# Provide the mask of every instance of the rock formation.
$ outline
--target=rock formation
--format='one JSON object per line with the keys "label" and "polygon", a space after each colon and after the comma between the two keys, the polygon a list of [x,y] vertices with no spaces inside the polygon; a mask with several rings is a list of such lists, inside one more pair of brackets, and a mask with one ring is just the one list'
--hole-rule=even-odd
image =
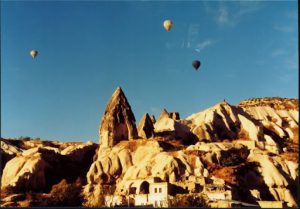
{"label": "rock formation", "polygon": [[158,121],[162,119],[163,118],[170,118],[168,111],[164,108],[161,113],[157,120]]}
{"label": "rock formation", "polygon": [[150,139],[144,140],[124,141],[111,148],[99,148],[97,159],[92,165],[87,175],[87,179],[88,183],[85,187],[83,192],[87,201],[87,206],[96,206],[99,197],[98,195],[103,189],[104,185],[116,185],[116,189],[115,194],[124,194],[127,183],[131,180],[158,177],[163,180],[173,182],[175,185],[176,181],[185,179],[190,176],[197,176],[201,177],[209,175],[208,173],[198,156],[188,156],[182,151],[172,153],[166,152],[168,151],[163,144],[155,140]]}
{"label": "rock formation", "polygon": [[[3,175],[1,180],[2,184],[1,185],[1,189],[2,189],[8,186],[12,187],[17,191],[45,189],[46,188],[46,184],[45,169],[50,166],[48,164],[44,159],[43,156],[42,152],[39,152],[41,148],[33,148],[24,152],[23,152],[21,156],[18,156],[9,161],[3,171]],[[52,155],[56,158],[55,154],[50,151]]]}
{"label": "rock formation", "polygon": [[30,148],[20,153],[5,164],[1,181],[1,189],[8,187],[12,188],[15,192],[32,191],[47,191],[53,184],[57,183],[64,178],[74,182],[78,176],[84,177],[92,161],[97,145],[93,143],[85,143],[87,144],[74,145],[61,151],[58,148],[50,149],[52,147],[40,147]]}
{"label": "rock formation", "polygon": [[178,112],[170,112],[169,114],[170,118],[172,118],[174,120],[180,120],[180,116]]}
{"label": "rock formation", "polygon": [[154,125],[154,130],[155,132],[158,136],[175,138],[176,139],[182,142],[183,144],[188,145],[195,143],[197,140],[197,136],[191,132],[189,127],[183,123],[180,122],[169,117],[169,113],[167,116],[166,111],[163,111],[161,115]]}
{"label": "rock formation", "polygon": [[161,113],[158,119],[159,120],[163,118],[170,118],[174,120],[180,120],[180,117],[178,112],[169,112],[164,108]]}
{"label": "rock formation", "polygon": [[135,118],[130,106],[125,95],[119,86],[112,95],[108,102],[100,125],[99,132],[100,139],[99,139],[101,147],[111,147],[123,140],[133,139],[138,137],[135,121]]}
{"label": "rock formation", "polygon": [[167,113],[169,112],[165,109],[163,109],[158,119],[154,125],[155,131],[157,133],[163,134],[164,135],[169,134],[174,136],[175,138],[175,135],[180,136],[178,137],[182,136],[183,132],[189,132],[189,128],[186,128],[184,124],[181,124],[175,121],[177,117],[178,118],[179,118],[179,114],[174,113],[176,112]]}
{"label": "rock formation", "polygon": [[151,115],[150,118],[152,122],[152,124],[155,124],[156,120],[154,115]]}
{"label": "rock formation", "polygon": [[192,115],[186,118],[186,119],[190,125],[192,132],[198,136],[199,140],[204,139],[214,141],[218,141],[226,139],[248,138],[255,141],[263,141],[263,128],[261,124],[240,108],[232,106],[225,102],[222,102],[217,104],[212,107],[198,113]]}
{"label": "rock formation", "polygon": [[146,114],[144,114],[139,123],[138,128],[138,135],[143,138],[149,138],[154,137],[154,129],[152,121],[149,115],[148,114],[147,112]]}
{"label": "rock formation", "polygon": [[[12,188],[15,193],[3,198],[6,202],[1,202],[1,206],[18,206],[17,201],[23,201],[25,197],[18,194],[30,191],[43,193],[49,191],[53,185],[64,179],[69,182],[74,182],[77,177],[86,177],[86,182],[81,191],[84,198],[84,206],[105,206],[104,195],[121,195],[128,196],[130,189],[136,188],[139,193],[145,181],[149,183],[156,181],[168,182],[171,196],[175,195],[198,194],[208,195],[205,189],[196,191],[196,182],[198,189],[217,185],[226,190],[227,194],[234,200],[255,204],[259,201],[282,201],[290,207],[297,207],[299,169],[298,148],[298,104],[295,100],[279,99],[266,99],[243,102],[236,106],[223,102],[217,104],[212,107],[192,115],[185,119],[179,119],[179,114],[169,113],[164,109],[154,126],[149,114],[145,114],[141,120],[138,128],[141,138],[137,139],[137,133],[133,114],[122,90],[118,88],[112,96],[108,104],[100,126],[100,146],[90,143],[69,143],[34,140],[1,140],[1,152],[11,157],[7,162],[3,171],[1,189]],[[137,140],[127,140],[133,137]],[[155,132],[153,137],[153,127]]]}
{"label": "rock formation", "polygon": [[298,110],[293,108],[289,109],[276,109],[269,106],[259,106],[257,103],[256,106],[249,105],[242,105],[243,110],[257,120],[261,122],[265,130],[266,134],[274,138],[281,139],[290,139],[297,143],[298,141]]}
{"label": "rock formation", "polygon": [[20,148],[12,144],[7,140],[1,138],[1,148],[0,150],[1,160],[0,164],[1,162],[0,179],[2,175],[2,172],[7,162],[16,156],[17,154],[22,152],[23,150]]}

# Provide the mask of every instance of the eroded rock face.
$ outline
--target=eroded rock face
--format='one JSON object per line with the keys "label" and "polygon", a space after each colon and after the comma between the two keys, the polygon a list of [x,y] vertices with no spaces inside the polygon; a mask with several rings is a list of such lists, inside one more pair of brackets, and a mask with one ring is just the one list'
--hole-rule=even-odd
{"label": "eroded rock face", "polygon": [[[298,184],[296,179],[292,176],[298,168],[298,164],[288,161],[286,161],[281,158],[277,156],[271,157],[267,155],[262,152],[258,152],[252,151],[248,159],[249,162],[256,162],[258,167],[258,171],[256,176],[260,176],[261,181],[257,181],[258,185],[257,188],[262,188],[264,185],[267,189],[261,192],[267,192],[276,200],[281,200],[287,202],[289,207],[297,207],[296,198],[297,194],[292,192],[290,188],[296,188]],[[293,164],[292,170],[289,166],[289,164]]]}
{"label": "eroded rock face", "polygon": [[295,109],[279,110],[275,109],[268,106],[243,106],[243,109],[248,113],[254,118],[262,122],[264,129],[268,132],[272,134],[273,138],[279,138],[284,139],[291,140],[295,143],[298,143],[298,113]]}
{"label": "eroded rock face", "polygon": [[162,147],[158,141],[149,139],[148,140],[124,141],[111,148],[100,148],[98,153],[97,160],[92,165],[87,175],[88,184],[84,187],[84,194],[91,207],[96,201],[96,195],[99,190],[98,186],[99,184],[103,185],[107,184],[109,185],[116,184],[116,189],[115,194],[121,194],[124,190],[129,180],[142,179],[158,177],[165,181],[174,182],[185,179],[190,176],[198,176],[200,177],[207,176],[208,173],[198,156],[193,155],[193,156],[186,155],[183,151],[168,152]]}
{"label": "eroded rock face", "polygon": [[192,115],[185,119],[190,122],[189,123],[192,131],[200,140],[205,139],[213,141],[219,141],[225,139],[232,139],[245,138],[256,141],[263,141],[263,128],[262,124],[261,124],[240,108],[232,106],[225,102],[221,102],[212,107],[198,113]]}
{"label": "eroded rock face", "polygon": [[1,146],[1,152],[3,152],[10,155],[16,155],[18,153],[22,152],[23,150],[16,146],[12,144],[8,141],[4,139],[2,139],[0,140]]}
{"label": "eroded rock face", "polygon": [[162,119],[163,118],[170,118],[168,111],[164,108],[161,113],[157,120],[158,121]]}
{"label": "eroded rock face", "polygon": [[149,115],[148,114],[147,112],[146,114],[144,114],[140,121],[139,125],[138,126],[138,135],[143,138],[149,138],[154,137],[154,127],[151,119]]}
{"label": "eroded rock face", "polygon": [[119,86],[112,95],[106,107],[100,126],[99,130],[100,140],[100,147],[111,147],[123,140],[133,139],[138,137],[135,121],[135,118],[130,106],[125,95]]}
{"label": "eroded rock face", "polygon": [[[23,152],[23,154],[15,157],[7,163],[3,171],[1,188],[6,188],[4,187],[10,186],[18,191],[31,190],[43,190],[46,186],[45,168],[49,167],[43,156],[48,154],[47,150],[44,151],[47,151],[43,154],[39,152],[41,148],[33,148]],[[56,155],[53,151],[49,151],[51,155],[55,156]]]}
{"label": "eroded rock face", "polygon": [[16,146],[12,144],[8,141],[4,139],[1,138],[1,142],[0,140],[1,146],[0,152],[1,158],[1,164],[0,169],[1,167],[0,174],[0,179],[2,175],[2,172],[7,162],[13,158],[19,153],[23,151],[23,150]]}
{"label": "eroded rock face", "polygon": [[50,189],[52,185],[58,183],[61,179],[66,179],[70,181],[75,181],[77,177],[85,177],[86,174],[92,162],[95,151],[98,145],[91,143],[85,143],[87,144],[74,145],[69,148],[67,148],[60,153],[56,150],[50,149],[52,147],[35,147],[19,153],[12,159],[8,161],[3,171],[3,174],[1,180],[1,188],[11,187],[15,192],[32,191],[46,191]]}
{"label": "eroded rock face", "polygon": [[[298,130],[298,111],[294,109],[287,111],[283,109],[275,110],[271,107],[247,106],[239,107],[223,102],[180,121],[177,116],[164,110],[155,124],[155,137],[146,136],[148,132],[144,128],[149,126],[151,119],[149,115],[144,115],[138,128],[140,136],[148,139],[128,140],[136,137],[134,117],[127,100],[121,89],[117,89],[108,103],[100,128],[104,129],[104,134],[100,141],[101,145],[95,156],[96,145],[92,143],[71,143],[28,141],[21,143],[23,147],[17,146],[19,143],[9,143],[15,147],[1,145],[7,150],[5,152],[13,154],[14,158],[10,160],[4,170],[4,174],[2,178],[2,186],[11,186],[17,190],[43,192],[64,178],[71,182],[78,177],[86,177],[87,182],[82,191],[86,201],[86,206],[104,206],[103,202],[99,203],[100,198],[109,193],[105,188],[113,188],[112,194],[125,195],[131,185],[140,186],[143,181],[156,178],[184,189],[187,183],[196,181],[206,184],[212,183],[230,185],[241,195],[232,199],[243,201],[242,196],[249,197],[249,202],[254,203],[258,200],[281,200],[287,202],[290,207],[297,207],[298,183],[298,146],[292,143],[292,139],[298,139],[295,130]],[[193,138],[191,131],[198,136],[198,143],[182,143]],[[213,177],[219,178],[218,183]]]}
{"label": "eroded rock face", "polygon": [[198,141],[197,136],[191,132],[189,127],[186,125],[165,115],[165,116],[159,118],[156,122],[154,126],[154,130],[156,135],[158,136],[167,137],[173,137],[181,141],[183,144],[188,145],[193,144]]}

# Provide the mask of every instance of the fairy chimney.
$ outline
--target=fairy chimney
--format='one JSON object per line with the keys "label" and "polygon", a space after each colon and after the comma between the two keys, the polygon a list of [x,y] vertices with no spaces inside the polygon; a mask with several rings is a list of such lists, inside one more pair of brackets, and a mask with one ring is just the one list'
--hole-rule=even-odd
{"label": "fairy chimney", "polygon": [[138,135],[143,138],[150,138],[154,136],[154,127],[151,119],[149,115],[148,114],[147,112],[146,114],[144,114],[139,123],[138,128]]}
{"label": "fairy chimney", "polygon": [[100,139],[99,137],[99,142],[101,147],[111,147],[113,146],[122,140],[126,140],[133,139],[138,137],[135,121],[135,118],[130,106],[125,95],[120,87],[117,88],[110,98],[107,105],[103,116],[100,124],[99,133]]}

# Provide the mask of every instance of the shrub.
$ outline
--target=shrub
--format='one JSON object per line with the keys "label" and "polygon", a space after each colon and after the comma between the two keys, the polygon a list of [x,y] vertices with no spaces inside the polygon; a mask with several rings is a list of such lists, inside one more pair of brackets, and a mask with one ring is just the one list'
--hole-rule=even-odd
{"label": "shrub", "polygon": [[169,207],[201,207],[205,206],[205,202],[204,197],[200,195],[190,194],[177,194],[171,199],[169,199]]}
{"label": "shrub", "polygon": [[1,198],[2,199],[13,194],[15,194],[15,192],[13,188],[14,187],[8,186],[7,187],[1,188],[0,196]]}
{"label": "shrub", "polygon": [[248,140],[250,137],[248,132],[243,129],[242,128],[238,134],[238,138],[241,139]]}
{"label": "shrub", "polygon": [[245,161],[249,154],[249,150],[247,149],[237,149],[233,148],[226,151],[222,151],[222,156],[220,159],[220,165],[223,166],[233,166],[238,165],[244,162],[246,162]]}
{"label": "shrub", "polygon": [[82,199],[80,194],[82,186],[79,178],[74,183],[68,184],[66,180],[64,178],[62,181],[57,184],[52,186],[52,190],[50,192],[50,196],[47,201],[47,205],[50,206],[81,206],[82,202]]}
{"label": "shrub", "polygon": [[24,137],[22,136],[18,138],[18,140],[29,141],[31,140],[31,138],[27,136]]}

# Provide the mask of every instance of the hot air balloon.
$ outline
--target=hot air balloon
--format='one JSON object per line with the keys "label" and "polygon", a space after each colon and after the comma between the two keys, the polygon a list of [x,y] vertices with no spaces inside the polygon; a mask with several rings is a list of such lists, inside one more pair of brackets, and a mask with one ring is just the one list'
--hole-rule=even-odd
{"label": "hot air balloon", "polygon": [[192,66],[196,69],[194,70],[198,70],[199,66],[200,68],[201,62],[199,60],[195,60],[192,62]]}
{"label": "hot air balloon", "polygon": [[38,51],[36,50],[31,50],[30,54],[33,59],[38,55]]}
{"label": "hot air balloon", "polygon": [[168,30],[168,33],[171,29],[173,24],[171,20],[165,20],[163,24],[163,25],[167,32]]}

